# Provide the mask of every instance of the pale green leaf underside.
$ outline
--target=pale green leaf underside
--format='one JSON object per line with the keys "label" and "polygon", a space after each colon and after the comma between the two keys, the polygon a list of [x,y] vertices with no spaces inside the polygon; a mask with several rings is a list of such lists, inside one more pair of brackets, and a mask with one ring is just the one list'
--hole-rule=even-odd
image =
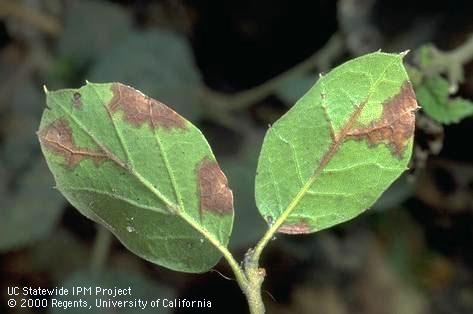
{"label": "pale green leaf underside", "polygon": [[[216,247],[225,247],[228,243],[233,221],[233,208],[224,211],[202,209],[201,189],[199,178],[199,168],[203,163],[218,167],[209,145],[199,130],[188,121],[168,109],[164,110],[164,115],[152,120],[153,110],[161,110],[161,106],[137,108],[146,105],[147,98],[135,90],[119,83],[101,84],[89,83],[77,90],[69,89],[47,93],[47,102],[49,109],[45,109],[38,134],[44,155],[56,181],[57,187],[82,214],[106,226],[130,250],[141,257],[157,264],[176,270],[188,272],[203,272],[215,265],[222,255]],[[139,104],[133,105],[136,99],[142,100]]]}
{"label": "pale green leaf underside", "polygon": [[386,188],[405,170],[411,154],[414,123],[413,112],[417,107],[412,89],[402,62],[402,55],[376,52],[350,61],[336,68],[322,78],[281,118],[267,131],[259,160],[256,182],[256,201],[260,212],[269,224],[281,224],[280,233],[309,233],[330,227],[353,218],[371,206]]}

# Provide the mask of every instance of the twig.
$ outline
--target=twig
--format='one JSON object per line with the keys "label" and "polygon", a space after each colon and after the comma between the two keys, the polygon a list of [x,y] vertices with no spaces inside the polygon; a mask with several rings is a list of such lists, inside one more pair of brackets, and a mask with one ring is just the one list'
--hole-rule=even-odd
{"label": "twig", "polygon": [[330,66],[334,59],[338,58],[344,51],[344,44],[341,34],[335,33],[329,40],[324,47],[319,50],[307,59],[288,70],[271,79],[260,85],[245,91],[233,94],[226,94],[213,91],[209,89],[204,89],[202,95],[206,103],[216,107],[223,108],[227,110],[236,110],[244,108],[268,96],[280,87],[287,80],[307,72],[316,68],[321,71],[327,70]]}
{"label": "twig", "polygon": [[435,47],[432,47],[431,51],[431,61],[426,65],[424,70],[428,75],[444,73],[447,75],[450,85],[450,93],[453,94],[458,90],[458,85],[464,82],[464,73],[463,69],[464,65],[473,60],[473,34],[470,34],[466,41],[456,48],[449,51],[442,51]]}
{"label": "twig", "polygon": [[463,65],[473,60],[473,34],[470,34],[467,40],[459,46],[453,50],[444,54],[452,60],[456,60],[459,63],[463,64]]}
{"label": "twig", "polygon": [[0,0],[0,18],[9,17],[17,18],[26,22],[36,27],[42,31],[56,37],[60,33],[62,28],[60,24],[54,17],[46,15],[43,13],[29,7],[22,5],[20,1],[12,1]]}
{"label": "twig", "polygon": [[98,229],[94,244],[91,260],[90,266],[92,271],[97,272],[101,270],[105,264],[110,250],[113,238],[112,233],[104,227],[97,225]]}

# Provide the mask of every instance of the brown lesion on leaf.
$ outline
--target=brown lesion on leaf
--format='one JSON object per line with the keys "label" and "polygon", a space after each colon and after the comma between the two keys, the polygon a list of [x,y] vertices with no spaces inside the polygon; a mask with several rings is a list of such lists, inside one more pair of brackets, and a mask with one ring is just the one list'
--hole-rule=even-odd
{"label": "brown lesion on leaf", "polygon": [[74,108],[79,109],[82,107],[81,94],[78,92],[74,92],[72,99],[72,103]]}
{"label": "brown lesion on leaf", "polygon": [[233,213],[233,196],[232,192],[228,186],[228,181],[225,175],[221,170],[217,162],[204,157],[204,159],[197,165],[197,172],[200,201],[200,214],[202,218],[205,211],[223,215],[229,215]]}
{"label": "brown lesion on leaf", "polygon": [[382,114],[380,118],[367,126],[358,126],[351,129],[346,134],[347,138],[366,139],[372,145],[376,145],[380,143],[386,143],[392,150],[394,155],[399,158],[402,158],[407,142],[414,135],[415,121],[415,112],[418,108],[414,92],[410,82],[406,81],[402,86],[400,92],[385,102],[384,101]]}
{"label": "brown lesion on leaf", "polygon": [[61,118],[51,123],[40,131],[38,134],[41,144],[55,154],[63,157],[67,167],[72,168],[76,166],[81,161],[88,158],[92,159],[96,165],[98,165],[109,158],[105,152],[101,150],[94,150],[87,148],[81,148],[76,146],[73,139],[72,130],[68,124],[67,120]]}
{"label": "brown lesion on leaf", "polygon": [[311,228],[309,224],[305,219],[301,219],[299,222],[293,223],[286,223],[282,225],[282,226],[278,228],[277,232],[287,234],[306,234],[311,233]]}
{"label": "brown lesion on leaf", "polygon": [[187,124],[184,118],[162,103],[143,94],[139,91],[131,87],[118,83],[114,83],[111,88],[113,96],[108,106],[109,110],[113,113],[117,111],[122,110],[124,114],[124,120],[129,123],[135,126],[140,126],[143,124],[147,124],[153,129],[161,127],[165,129],[187,129]]}

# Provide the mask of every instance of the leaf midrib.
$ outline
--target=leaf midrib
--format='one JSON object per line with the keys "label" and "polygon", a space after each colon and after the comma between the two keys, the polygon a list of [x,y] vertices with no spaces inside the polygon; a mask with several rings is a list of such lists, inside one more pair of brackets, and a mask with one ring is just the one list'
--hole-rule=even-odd
{"label": "leaf midrib", "polygon": [[[144,186],[165,203],[171,209],[178,207],[174,203],[170,201],[147,180],[138,173],[134,169],[124,166],[125,164],[113,154],[97,139],[88,131],[76,117],[65,109],[63,105],[58,102],[53,98],[51,98],[59,108],[61,108],[63,112],[71,118],[73,122],[103,150],[111,160],[137,178]],[[175,213],[212,243],[218,250],[225,254],[227,250],[225,246],[208,231],[200,225],[189,215],[183,209],[175,212]],[[117,133],[117,127],[112,121],[112,125]],[[141,205],[140,208],[144,208]]]}
{"label": "leaf midrib", "polygon": [[[310,189],[312,185],[320,175],[333,156],[337,151],[339,146],[344,142],[347,137],[348,133],[351,129],[371,97],[379,83],[384,80],[384,76],[388,69],[396,63],[398,60],[397,58],[386,67],[372,86],[369,91],[364,101],[357,107],[344,126],[340,131],[338,135],[334,134],[333,140],[327,151],[323,155],[317,167],[314,172],[285,209],[276,221],[272,225],[268,233],[277,231],[281,225],[283,225],[289,216],[295,209]],[[331,121],[326,116],[326,118],[330,127]]]}
{"label": "leaf midrib", "polygon": [[145,179],[137,172],[133,168],[127,167],[125,163],[114,154],[109,151],[105,146],[90,133],[74,115],[69,112],[58,102],[53,99],[57,105],[61,108],[64,113],[68,115],[75,124],[88,136],[93,140],[95,144],[99,146],[106,154],[109,159],[125,170],[137,179],[144,185],[156,196],[162,200],[166,205],[171,207],[175,205],[165,197],[162,193],[155,189],[150,182]]}

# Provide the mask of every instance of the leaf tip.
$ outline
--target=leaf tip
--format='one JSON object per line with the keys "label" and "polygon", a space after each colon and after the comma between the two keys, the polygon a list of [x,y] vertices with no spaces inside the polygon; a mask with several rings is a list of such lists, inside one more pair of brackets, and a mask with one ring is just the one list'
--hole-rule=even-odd
{"label": "leaf tip", "polygon": [[408,49],[398,54],[402,57],[400,58],[403,58],[411,51]]}

